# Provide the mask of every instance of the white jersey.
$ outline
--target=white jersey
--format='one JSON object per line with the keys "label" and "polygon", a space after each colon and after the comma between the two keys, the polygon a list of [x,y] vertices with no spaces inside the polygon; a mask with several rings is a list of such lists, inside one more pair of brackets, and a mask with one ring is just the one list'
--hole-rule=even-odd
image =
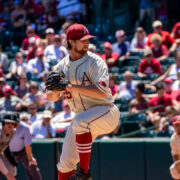
{"label": "white jersey", "polygon": [[74,91],[69,92],[65,91],[65,96],[72,111],[76,113],[80,113],[95,106],[111,104],[113,103],[113,98],[111,92],[109,88],[109,81],[108,68],[106,64],[100,57],[95,54],[88,51],[86,55],[85,55],[81,58],[75,61],[71,61],[69,57],[69,55],[64,58],[55,66],[54,70],[60,72],[64,71],[65,77],[72,85],[82,85],[86,86],[90,85],[94,85],[103,92],[107,94],[107,98],[96,98],[81,94],[81,92],[72,92]]}
{"label": "white jersey", "polygon": [[175,132],[171,137],[170,142],[171,150],[171,154],[174,155],[179,155],[180,157],[180,139]]}

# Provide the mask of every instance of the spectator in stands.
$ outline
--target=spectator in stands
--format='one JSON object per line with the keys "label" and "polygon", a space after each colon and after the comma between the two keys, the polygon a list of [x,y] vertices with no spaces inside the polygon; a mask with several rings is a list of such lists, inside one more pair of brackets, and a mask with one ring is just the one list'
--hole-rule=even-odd
{"label": "spectator in stands", "polygon": [[125,60],[126,57],[130,55],[129,50],[130,52],[130,46],[129,42],[125,41],[126,34],[125,33],[123,30],[120,30],[116,31],[115,35],[117,42],[112,45],[112,51],[115,53],[119,54],[120,60]]}
{"label": "spectator in stands", "polygon": [[66,100],[63,100],[62,105],[62,109],[64,110],[56,115],[54,116],[56,117],[52,118],[52,122],[51,120],[52,125],[56,127],[56,132],[58,133],[57,135],[62,137],[63,135],[63,138],[68,128],[71,123],[72,119],[76,116],[75,115],[71,110]]}
{"label": "spectator in stands", "polygon": [[28,112],[30,116],[29,119],[29,124],[31,125],[35,122],[39,120],[41,121],[42,120],[42,116],[41,115],[37,113],[38,108],[36,103],[32,102],[31,101],[28,105]]}
{"label": "spectator in stands", "polygon": [[43,116],[43,120],[41,121],[36,121],[32,126],[31,132],[33,137],[33,139],[40,139],[51,138],[55,137],[56,133],[56,129],[51,123],[52,115],[51,111],[46,110],[45,112],[44,110]]}
{"label": "spectator in stands", "polygon": [[140,83],[136,86],[135,93],[135,98],[130,101],[130,105],[129,110],[130,113],[136,113],[140,111],[141,110],[148,108],[148,104],[149,100],[144,94],[145,90],[145,86],[144,83]]}
{"label": "spectator in stands", "polygon": [[158,137],[165,137],[163,136],[169,137],[171,136],[174,130],[173,131],[172,123],[174,116],[175,116],[179,113],[177,108],[174,106],[167,106],[165,109],[165,116],[161,118],[161,120],[159,128]]}
{"label": "spectator in stands", "polygon": [[175,38],[175,40],[178,45],[179,48],[180,40],[180,22],[177,22],[174,26],[171,33],[171,36],[174,40]]}
{"label": "spectator in stands", "polygon": [[45,105],[45,101],[44,103],[42,92],[38,91],[38,86],[37,82],[32,81],[31,83],[30,81],[29,91],[23,98],[23,99],[27,104],[31,102],[33,102],[37,104],[38,108],[44,107]]}
{"label": "spectator in stands", "polygon": [[152,43],[150,47],[153,53],[153,57],[160,61],[166,60],[168,58],[169,54],[168,48],[164,45],[162,43],[162,39],[160,35],[158,34],[154,34],[152,37]]}
{"label": "spectator in stands", "polygon": [[170,140],[171,154],[174,162],[171,166],[170,169],[170,173],[173,179],[175,180],[179,180],[180,178],[180,157],[179,159],[180,153],[179,151],[180,149],[179,143],[180,139],[180,116],[178,115],[176,116],[175,116],[172,123],[174,128],[174,132]]}
{"label": "spectator in stands", "polygon": [[21,52],[17,52],[15,56],[15,61],[13,61],[10,65],[9,72],[6,76],[7,79],[18,79],[18,78],[22,73],[26,73],[28,71],[27,64],[23,62],[23,54]]}
{"label": "spectator in stands", "polygon": [[136,32],[133,39],[132,39],[130,47],[131,52],[142,52],[144,51],[147,40],[146,33],[142,27],[138,27],[136,30]]}
{"label": "spectator in stands", "polygon": [[19,46],[21,45],[24,35],[25,18],[25,12],[22,6],[21,7],[21,3],[20,0],[16,0],[15,2],[14,0],[14,9],[11,14],[11,23],[13,27],[13,39],[15,44]]}
{"label": "spectator in stands", "polygon": [[[28,61],[34,58],[35,58],[37,47],[37,41],[35,37],[30,37],[29,40],[29,48],[26,58],[27,62]],[[40,40],[39,38],[38,40]]]}
{"label": "spectator in stands", "polygon": [[22,73],[19,77],[18,81],[19,79],[19,85],[15,87],[15,91],[18,97],[22,99],[26,94],[28,92],[29,86],[29,85],[27,81],[27,77],[25,73]]}
{"label": "spectator in stands", "polygon": [[168,78],[164,79],[164,81],[165,93],[166,93],[172,96],[172,87],[173,81],[171,80],[173,79]]}
{"label": "spectator in stands", "polygon": [[161,117],[165,115],[165,107],[170,106],[176,106],[179,110],[179,105],[177,101],[172,99],[172,98],[169,94],[165,93],[165,90],[164,85],[161,81],[160,83],[158,83],[156,87],[157,91],[157,96],[150,99],[149,105],[147,106],[151,107],[155,107],[159,105],[162,105],[163,107],[150,111],[148,111],[148,116],[150,119],[151,123],[159,126],[161,119]]}
{"label": "spectator in stands", "polygon": [[29,120],[30,116],[27,112],[24,112],[20,114],[20,120],[26,124],[29,128],[30,129],[32,124]]}
{"label": "spectator in stands", "polygon": [[109,87],[111,90],[112,95],[114,99],[117,99],[118,97],[119,85],[116,84],[116,79],[115,75],[111,74],[109,74]]}
{"label": "spectator in stands", "polygon": [[45,38],[47,42],[47,45],[49,45],[53,44],[54,36],[54,29],[52,28],[47,28],[45,32]]}
{"label": "spectator in stands", "polygon": [[1,98],[0,99],[0,111],[17,111],[21,109],[21,108],[25,106],[24,102],[19,98],[13,95],[11,95],[12,91],[11,87],[7,86],[4,87],[4,92],[5,96]]}
{"label": "spectator in stands", "polygon": [[2,52],[2,47],[0,44],[0,69],[1,67],[3,71],[6,72],[7,72],[8,65],[9,61],[7,55]]}
{"label": "spectator in stands", "polygon": [[154,21],[152,25],[153,27],[154,32],[148,35],[147,46],[149,46],[150,47],[152,43],[152,38],[154,34],[159,34],[162,38],[162,44],[166,46],[169,50],[171,52],[175,51],[175,50],[177,46],[177,45],[174,39],[170,36],[169,32],[165,31],[163,31],[162,26],[163,26],[161,21],[157,21],[159,20],[155,21]]}
{"label": "spectator in stands", "polygon": [[44,49],[42,47],[38,47],[36,51],[36,56],[35,58],[30,60],[28,63],[28,69],[29,71],[32,75],[37,77],[38,78],[42,78],[44,74],[44,72],[48,72],[49,70],[49,65],[46,61],[46,59],[44,55]]}
{"label": "spectator in stands", "polygon": [[80,16],[82,13],[82,6],[80,1],[78,0],[66,0],[60,1],[58,0],[57,10],[59,15],[59,17],[62,21],[66,20],[70,18],[76,19],[76,21],[80,21]]}
{"label": "spectator in stands", "polygon": [[152,51],[150,49],[146,49],[144,52],[144,58],[140,63],[138,71],[138,76],[142,78],[143,77],[145,77],[151,74],[155,74],[153,73],[160,75],[162,74],[161,65],[159,61],[154,58],[153,57]]}
{"label": "spectator in stands", "polygon": [[4,90],[5,84],[5,80],[2,76],[0,79],[0,98],[5,96],[4,92],[3,88]]}
{"label": "spectator in stands", "polygon": [[4,77],[4,73],[2,69],[0,67],[0,77]]}
{"label": "spectator in stands", "polygon": [[104,54],[101,55],[101,57],[107,64],[109,68],[114,67],[112,66],[116,66],[118,65],[118,61],[119,55],[116,53],[112,52],[112,47],[110,42],[106,42],[103,44],[103,48]]}
{"label": "spectator in stands", "polygon": [[34,37],[37,39],[40,38],[40,37],[36,35],[34,29],[30,26],[28,26],[26,30],[26,33],[27,37],[23,40],[22,49],[21,49],[23,53],[23,54],[27,55],[29,48],[30,50],[29,38]]}
{"label": "spectator in stands", "polygon": [[[0,98],[5,96],[5,92],[4,94],[5,88],[7,86],[8,87],[10,86],[6,85],[6,81],[5,80],[2,76],[0,79]],[[11,89],[11,95],[13,95],[13,96],[17,94]]]}
{"label": "spectator in stands", "polygon": [[93,52],[91,53],[96,53],[96,46],[93,44],[89,44],[88,51]]}
{"label": "spectator in stands", "polygon": [[9,11],[11,11],[9,2],[5,2],[3,3],[4,9],[4,11],[2,13],[2,17],[4,21],[5,25],[5,29],[8,30],[10,30],[11,26],[12,28],[11,21],[11,12]]}
{"label": "spectator in stands", "polygon": [[174,54],[175,60],[175,64],[172,64],[164,74],[157,79],[150,83],[153,85],[157,84],[157,83],[162,81],[166,78],[168,77],[172,79],[172,80],[176,80],[178,79],[177,75],[179,70],[180,70],[180,49],[177,49]]}
{"label": "spectator in stands", "polygon": [[132,72],[128,71],[126,71],[123,76],[124,76],[124,78],[125,82],[122,82],[119,86],[119,91],[118,98],[121,99],[119,98],[124,98],[128,100],[132,99],[133,98],[134,98],[135,89],[138,83],[139,82],[137,82],[133,80],[134,76]]}
{"label": "spectator in stands", "polygon": [[62,45],[65,45],[66,41],[66,32],[68,28],[72,25],[70,22],[64,22],[66,23],[62,24],[61,29],[59,32],[60,35],[61,33]]}
{"label": "spectator in stands", "polygon": [[148,27],[145,27],[148,29],[150,25],[149,23],[151,23],[153,19],[153,15],[154,16],[152,8],[153,8],[153,0],[140,0],[139,3],[139,21],[138,23],[139,25],[143,23],[143,21],[147,22],[144,24]]}
{"label": "spectator in stands", "polygon": [[54,36],[53,44],[46,47],[44,54],[45,56],[48,60],[49,61],[55,59],[53,60],[58,60],[58,61],[60,60],[67,55],[67,51],[65,47],[62,46],[61,41],[61,36],[57,34],[57,35]]}
{"label": "spectator in stands", "polygon": [[180,90],[180,70],[178,70],[177,75],[177,81],[176,79],[173,83],[172,81],[173,84],[172,85],[172,90],[177,90],[175,91]]}

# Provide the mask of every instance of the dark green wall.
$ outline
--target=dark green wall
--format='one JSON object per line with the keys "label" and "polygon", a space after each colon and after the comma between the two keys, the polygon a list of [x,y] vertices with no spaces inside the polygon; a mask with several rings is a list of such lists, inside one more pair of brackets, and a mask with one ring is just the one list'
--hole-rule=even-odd
{"label": "dark green wall", "polygon": [[[105,141],[98,140],[93,143],[90,166],[90,170],[92,174],[94,180],[171,180],[169,172],[169,166],[171,165],[172,161],[169,144],[169,139],[119,139],[115,140],[103,140]],[[59,159],[59,153],[61,150],[63,141],[51,140],[46,141],[34,141],[32,146],[34,155],[38,162],[39,167],[42,174],[43,180],[57,180],[57,173],[56,164]],[[17,180],[27,180],[23,170],[22,166],[19,166],[18,171],[18,176]]]}

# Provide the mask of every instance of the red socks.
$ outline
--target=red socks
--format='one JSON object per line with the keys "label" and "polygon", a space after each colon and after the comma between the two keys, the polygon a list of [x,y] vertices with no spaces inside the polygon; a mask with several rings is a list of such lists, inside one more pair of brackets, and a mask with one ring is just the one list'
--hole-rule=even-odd
{"label": "red socks", "polygon": [[83,169],[84,173],[86,173],[87,174],[89,170],[89,164],[91,152],[92,142],[92,137],[90,132],[82,134],[76,134],[76,142],[79,154],[80,162],[80,168]]}
{"label": "red socks", "polygon": [[63,173],[59,171],[58,176],[58,180],[67,180],[75,173],[72,171],[66,173]]}

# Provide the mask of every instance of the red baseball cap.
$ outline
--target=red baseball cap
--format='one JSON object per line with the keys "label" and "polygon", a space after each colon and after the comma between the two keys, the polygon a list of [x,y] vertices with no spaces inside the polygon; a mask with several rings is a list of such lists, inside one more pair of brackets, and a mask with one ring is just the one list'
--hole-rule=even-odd
{"label": "red baseball cap", "polygon": [[91,35],[90,35],[88,30],[84,25],[80,24],[75,24],[71,25],[68,29],[66,33],[66,37],[68,41],[69,39],[73,40],[84,40],[96,37]]}
{"label": "red baseball cap", "polygon": [[5,93],[10,92],[12,92],[12,88],[9,86],[5,86],[3,90],[4,90]]}
{"label": "red baseball cap", "polygon": [[103,45],[104,48],[112,48],[111,45],[111,43],[109,42],[105,42]]}
{"label": "red baseball cap", "polygon": [[172,84],[173,80],[169,78],[165,78],[167,79],[164,79],[164,83],[167,83]]}
{"label": "red baseball cap", "polygon": [[180,115],[176,115],[174,118],[172,123],[173,125],[178,124],[180,123]]}

